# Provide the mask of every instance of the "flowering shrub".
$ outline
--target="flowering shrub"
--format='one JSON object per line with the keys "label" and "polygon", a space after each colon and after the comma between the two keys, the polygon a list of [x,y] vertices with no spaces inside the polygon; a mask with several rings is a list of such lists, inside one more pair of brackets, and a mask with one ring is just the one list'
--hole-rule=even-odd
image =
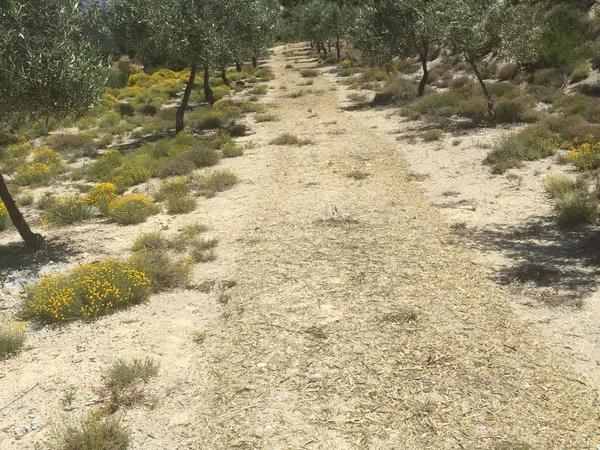
{"label": "flowering shrub", "polygon": [[595,143],[583,143],[569,152],[569,158],[574,165],[581,170],[590,170],[600,168],[600,141]]}
{"label": "flowering shrub", "polygon": [[106,182],[104,183],[100,183],[93,187],[88,193],[86,197],[87,203],[96,207],[104,214],[108,213],[107,212],[109,203],[118,196],[117,187],[111,183]]}
{"label": "flowering shrub", "polygon": [[141,194],[129,194],[113,199],[108,206],[108,216],[116,222],[122,225],[135,224],[143,222],[151,215],[155,213],[156,209],[152,201],[148,196]]}
{"label": "flowering shrub", "polygon": [[0,201],[0,231],[4,231],[8,226],[10,223],[10,217],[6,208],[6,207],[3,202]]}
{"label": "flowering shrub", "polygon": [[67,225],[82,221],[91,217],[92,211],[86,197],[79,195],[71,195],[63,197],[53,198],[47,208],[47,211],[44,219],[48,222],[55,225]]}
{"label": "flowering shrub", "polygon": [[109,181],[116,186],[121,193],[128,188],[146,182],[151,178],[152,174],[151,170],[145,167],[134,165],[136,164],[130,164],[120,169]]}
{"label": "flowering shrub", "polygon": [[123,156],[118,150],[110,150],[104,153],[87,168],[86,178],[91,181],[107,181],[115,170],[120,167],[123,161]]}
{"label": "flowering shrub", "polygon": [[49,182],[54,174],[49,164],[33,162],[31,163],[27,163],[22,165],[17,168],[14,179],[16,183],[23,185],[40,185]]}
{"label": "flowering shrub", "polygon": [[191,188],[190,183],[191,180],[185,176],[178,176],[163,180],[160,184],[159,191],[155,195],[155,199],[158,201],[162,201],[175,196],[182,196],[188,194]]}
{"label": "flowering shrub", "polygon": [[116,309],[138,303],[146,299],[149,293],[150,281],[146,274],[121,261],[108,259],[103,261],[84,264],[65,275],[52,275],[43,277],[39,282],[29,287],[23,307],[26,316],[43,320],[54,321],[64,321],[78,318],[89,319],[108,313]]}
{"label": "flowering shrub", "polygon": [[60,155],[56,151],[49,147],[41,147],[34,150],[32,154],[32,158],[33,162],[38,163],[46,164],[51,168],[57,169],[61,166],[62,162]]}

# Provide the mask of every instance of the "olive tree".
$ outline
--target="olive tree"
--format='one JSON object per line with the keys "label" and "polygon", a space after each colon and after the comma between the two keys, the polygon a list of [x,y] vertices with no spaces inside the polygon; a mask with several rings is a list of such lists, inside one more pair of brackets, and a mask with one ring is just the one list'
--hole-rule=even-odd
{"label": "olive tree", "polygon": [[[0,115],[8,117],[12,115],[22,115],[32,118],[59,116],[76,113],[89,108],[99,97],[105,74],[102,58],[96,48],[89,41],[86,35],[94,15],[94,9],[85,13],[80,9],[78,0],[2,0],[0,11],[0,106]],[[44,240],[41,235],[33,233],[17,207],[6,185],[4,178],[0,173],[0,195],[16,228],[28,246],[35,249],[43,247]]]}
{"label": "olive tree", "polygon": [[456,53],[462,55],[471,67],[487,101],[487,111],[490,121],[494,123],[494,100],[485,83],[479,67],[483,58],[498,55],[512,56],[522,59],[530,57],[535,46],[539,28],[536,23],[534,10],[526,5],[522,4],[514,4],[501,0],[440,0],[439,20],[443,27],[443,43]]}
{"label": "olive tree", "polygon": [[422,76],[419,86],[418,93],[419,97],[424,94],[429,75],[428,68],[428,61],[432,46],[440,40],[441,30],[437,13],[440,5],[438,0],[374,0],[368,4],[361,15],[355,33],[355,39],[358,46],[366,53],[377,56],[384,61],[397,57],[407,57],[418,56],[422,69]]}

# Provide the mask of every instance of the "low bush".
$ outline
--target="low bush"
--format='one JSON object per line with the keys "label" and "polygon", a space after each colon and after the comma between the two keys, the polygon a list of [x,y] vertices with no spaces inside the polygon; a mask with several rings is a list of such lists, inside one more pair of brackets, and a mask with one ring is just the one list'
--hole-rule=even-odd
{"label": "low bush", "polygon": [[147,358],[143,360],[135,358],[130,361],[119,359],[112,364],[102,375],[102,384],[98,391],[110,412],[114,413],[121,407],[130,407],[142,400],[144,396],[142,387],[158,374],[159,364],[153,360]]}
{"label": "low bush", "polygon": [[192,212],[196,208],[197,204],[196,200],[192,197],[188,195],[181,195],[177,196],[170,196],[166,201],[166,206],[168,214],[184,214]]}
{"label": "low bush", "polygon": [[227,122],[228,116],[227,114],[221,111],[213,110],[206,110],[201,113],[196,114],[192,117],[190,117],[189,121],[194,124],[195,127],[202,130],[217,129],[225,127]]}
{"label": "low bush", "polygon": [[164,237],[161,232],[151,232],[149,233],[145,233],[140,235],[136,238],[132,247],[132,252],[145,251],[154,251],[165,250],[169,248],[169,243]]}
{"label": "low bush", "polygon": [[202,174],[198,179],[198,186],[201,192],[205,195],[213,195],[218,192],[222,192],[231,188],[238,183],[238,179],[235,174],[227,170],[223,170],[221,171],[214,171]]}
{"label": "low bush", "polygon": [[87,167],[86,178],[90,181],[108,181],[111,177],[114,171],[122,165],[123,161],[123,156],[118,150],[110,150],[104,153],[91,164]]}
{"label": "low bush", "polygon": [[57,150],[68,154],[74,157],[89,156],[95,155],[96,151],[96,147],[92,135],[80,133],[81,134],[54,134],[49,136],[46,140],[49,146]]}
{"label": "low bush", "polygon": [[588,78],[590,74],[590,68],[586,62],[583,62],[576,65],[573,70],[570,76],[571,83],[575,83],[579,82]]}
{"label": "low bush", "polygon": [[31,163],[27,163],[20,166],[16,169],[14,180],[17,184],[22,185],[38,186],[50,183],[54,179],[56,172],[48,165],[44,163],[33,162]]}
{"label": "low bush", "polygon": [[114,200],[118,195],[118,190],[116,186],[111,183],[106,182],[95,185],[88,193],[86,197],[87,203],[98,208],[99,211],[104,214],[107,214],[108,210],[108,206],[112,200]]}
{"label": "low bush", "polygon": [[243,156],[244,152],[243,147],[239,146],[232,142],[228,142],[221,146],[220,148],[224,158],[231,158]]}
{"label": "low bush", "polygon": [[186,195],[190,192],[191,188],[191,180],[187,177],[183,176],[179,176],[163,180],[160,184],[159,190],[153,197],[158,201],[163,201],[171,197],[176,196],[182,196]]}
{"label": "low bush", "polygon": [[190,254],[192,258],[195,262],[205,262],[213,260],[215,258],[214,253],[214,248],[218,245],[218,240],[214,239],[200,238],[196,238],[191,241],[190,246]]}
{"label": "low bush", "polygon": [[533,83],[538,85],[549,86],[553,87],[558,88],[564,85],[566,80],[565,76],[559,69],[553,68],[549,68],[545,69],[541,69],[535,72],[533,76]]}
{"label": "low bush", "polygon": [[513,80],[518,74],[520,69],[518,64],[513,62],[510,62],[499,65],[497,70],[496,75],[499,80],[504,81]]}
{"label": "low bush", "polygon": [[4,318],[0,316],[0,360],[5,359],[19,352],[23,347],[25,340],[25,325],[21,323],[15,322]]}
{"label": "low bush", "polygon": [[142,271],[138,270],[129,264],[118,260],[109,259],[103,261],[84,264],[74,269],[66,275],[61,274],[45,276],[38,282],[28,287],[23,305],[23,312],[25,317],[46,321],[67,321],[77,319],[91,319],[111,312],[117,309],[142,302],[147,298],[151,284],[149,277]]}
{"label": "low bush", "polygon": [[401,105],[416,98],[417,92],[416,84],[412,81],[404,78],[395,78],[387,83],[381,92],[376,94],[373,104],[382,105],[388,104]]}
{"label": "low bush", "polygon": [[598,205],[597,200],[592,197],[589,193],[580,190],[567,192],[558,199],[556,208],[558,212],[558,223],[561,228],[567,229],[576,227],[583,224],[592,224],[596,222],[598,215]]}
{"label": "low bush", "polygon": [[130,436],[129,431],[123,424],[120,419],[113,416],[105,417],[98,414],[91,414],[79,423],[60,426],[55,426],[52,432],[48,444],[49,450],[128,450],[130,443]]}
{"label": "low bush", "polygon": [[553,198],[560,198],[570,192],[578,190],[584,190],[586,187],[582,181],[582,179],[577,179],[575,180],[563,174],[549,174],[544,179],[544,185],[549,195]]}
{"label": "low bush", "polygon": [[132,117],[135,113],[135,109],[133,105],[129,103],[118,103],[118,111],[121,116]]}
{"label": "low bush", "polygon": [[270,145],[285,146],[303,146],[308,145],[312,143],[312,141],[298,138],[297,136],[289,134],[290,133],[285,133],[270,141]]}
{"label": "low bush", "polygon": [[571,150],[568,155],[571,162],[576,167],[581,170],[591,170],[600,168],[600,141],[595,143],[584,143]]}
{"label": "low bush", "polygon": [[497,174],[501,174],[510,169],[515,167],[519,167],[524,160],[530,161],[545,158],[555,154],[559,144],[558,139],[544,127],[533,125],[517,133],[505,136],[494,143],[494,148],[488,155],[484,162],[492,166],[492,173]]}
{"label": "low bush", "polygon": [[179,287],[184,287],[189,283],[191,272],[190,260],[174,260],[165,250],[143,249],[134,253],[130,258],[129,263],[140,272],[146,274],[150,281],[153,291],[159,292]]}
{"label": "low bush", "polygon": [[156,213],[156,209],[151,199],[147,196],[143,194],[127,194],[114,199],[109,203],[107,212],[109,217],[118,224],[125,225],[135,224],[143,222],[150,216]]}
{"label": "low bush", "polygon": [[50,198],[46,208],[44,218],[49,223],[60,226],[63,225],[68,225],[81,222],[92,217],[92,210],[85,197],[81,195],[67,195],[69,196],[56,197]]}
{"label": "low bush", "polygon": [[11,220],[5,205],[1,200],[0,202],[0,231],[4,231],[5,230],[10,226]]}
{"label": "low bush", "polygon": [[259,95],[264,95],[267,93],[268,89],[269,88],[265,85],[259,85],[261,86],[257,86],[250,90],[250,94]]}
{"label": "low bush", "polygon": [[499,123],[507,123],[530,122],[534,122],[536,117],[533,110],[527,102],[519,99],[499,99],[494,105],[495,120]]}
{"label": "low bush", "polygon": [[304,78],[308,78],[317,77],[320,73],[318,70],[314,69],[303,69],[300,71],[300,75]]}
{"label": "low bush", "polygon": [[263,114],[257,114],[255,117],[256,122],[260,123],[276,121],[278,117],[274,114],[265,113]]}
{"label": "low bush", "polygon": [[426,131],[421,135],[422,139],[426,142],[438,141],[439,140],[443,137],[443,131],[440,129],[435,128],[437,129],[431,129]]}
{"label": "low bush", "polygon": [[62,160],[60,156],[56,151],[51,148],[47,147],[42,147],[35,149],[32,153],[32,162],[37,163],[45,164],[55,171],[59,169],[62,164]]}
{"label": "low bush", "polygon": [[157,106],[153,104],[145,104],[138,108],[138,111],[142,114],[146,116],[154,116],[157,114],[158,110]]}

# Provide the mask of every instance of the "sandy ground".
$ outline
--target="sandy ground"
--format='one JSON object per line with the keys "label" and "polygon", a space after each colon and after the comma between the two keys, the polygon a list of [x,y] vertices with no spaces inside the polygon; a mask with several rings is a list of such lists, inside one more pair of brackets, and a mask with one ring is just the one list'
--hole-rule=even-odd
{"label": "sandy ground", "polygon": [[[522,444],[551,449],[594,449],[600,442],[599,400],[597,391],[576,373],[571,362],[552,350],[535,330],[529,329],[511,309],[512,291],[491,280],[477,253],[458,240],[441,213],[429,203],[398,148],[408,148],[364,118],[340,109],[340,95],[326,76],[319,76],[302,97],[289,97],[302,80],[297,71],[283,69],[288,62],[285,51],[301,54],[301,46],[276,47],[271,63],[276,76],[266,100],[279,121],[251,125],[256,134],[243,139],[253,144],[244,157],[223,162],[244,180],[234,189],[202,202],[196,213],[177,218],[158,216],[136,229],[89,224],[60,237],[80,241],[61,258],[67,264],[108,254],[124,254],[138,231],[164,228],[169,235],[188,222],[205,222],[220,241],[216,261],[199,266],[189,289],[152,297],[149,302],[91,323],[29,331],[28,350],[0,365],[0,449],[41,448],[53,421],[77,418],[97,405],[92,386],[99,384],[101,371],[117,357],[153,357],[161,363],[159,376],[148,385],[148,397],[155,400],[150,407],[143,405],[121,412],[132,431],[134,449],[303,448],[513,449]],[[217,303],[217,293],[203,288],[207,281],[235,283],[228,304]],[[313,141],[304,147],[274,146],[268,143],[283,132]],[[73,411],[63,411],[60,402],[68,385],[77,389]],[[346,176],[354,169],[371,174],[360,182]],[[204,343],[194,343],[191,336],[199,330],[208,334]],[[310,60],[296,67],[312,67]]]}

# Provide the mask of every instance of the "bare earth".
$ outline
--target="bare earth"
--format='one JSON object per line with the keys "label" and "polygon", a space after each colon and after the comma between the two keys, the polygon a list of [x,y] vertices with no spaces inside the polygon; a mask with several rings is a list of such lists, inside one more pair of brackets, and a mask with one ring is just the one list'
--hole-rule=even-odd
{"label": "bare earth", "polygon": [[[159,377],[150,383],[147,396],[155,402],[122,412],[132,431],[134,449],[306,448],[311,449],[369,448],[374,449],[513,449],[524,443],[536,449],[595,449],[600,443],[599,397],[592,385],[579,379],[570,362],[561,358],[513,312],[511,293],[490,280],[476,253],[456,240],[447,223],[421,192],[397,148],[403,145],[359,116],[340,109],[339,97],[328,77],[319,76],[312,87],[295,87],[303,81],[297,71],[287,69],[285,51],[300,50],[301,46],[277,47],[271,65],[276,75],[267,98],[280,121],[251,125],[256,134],[245,139],[255,145],[244,157],[222,163],[242,177],[243,184],[203,203],[195,213],[179,218],[160,216],[135,229],[89,225],[88,254],[76,259],[93,259],[102,254],[123,255],[136,233],[163,227],[169,235],[188,222],[205,222],[220,241],[216,261],[199,266],[190,289],[152,297],[147,303],[96,321],[28,332],[30,349],[0,365],[0,449],[42,448],[52,422],[78,418],[97,405],[92,387],[100,382],[100,372],[117,357],[150,356],[161,362]],[[273,146],[268,142],[284,132],[314,141],[305,147]],[[202,289],[212,280],[223,286],[235,283],[228,304],[218,303],[216,290]],[[62,411],[61,398],[67,385],[77,389],[74,411]],[[354,169],[371,174],[360,182],[346,176]],[[193,343],[192,334],[201,330],[208,334],[204,343]],[[292,91],[311,88],[302,97],[290,98]],[[312,67],[308,60],[294,67]],[[79,226],[72,239],[86,229]]]}

